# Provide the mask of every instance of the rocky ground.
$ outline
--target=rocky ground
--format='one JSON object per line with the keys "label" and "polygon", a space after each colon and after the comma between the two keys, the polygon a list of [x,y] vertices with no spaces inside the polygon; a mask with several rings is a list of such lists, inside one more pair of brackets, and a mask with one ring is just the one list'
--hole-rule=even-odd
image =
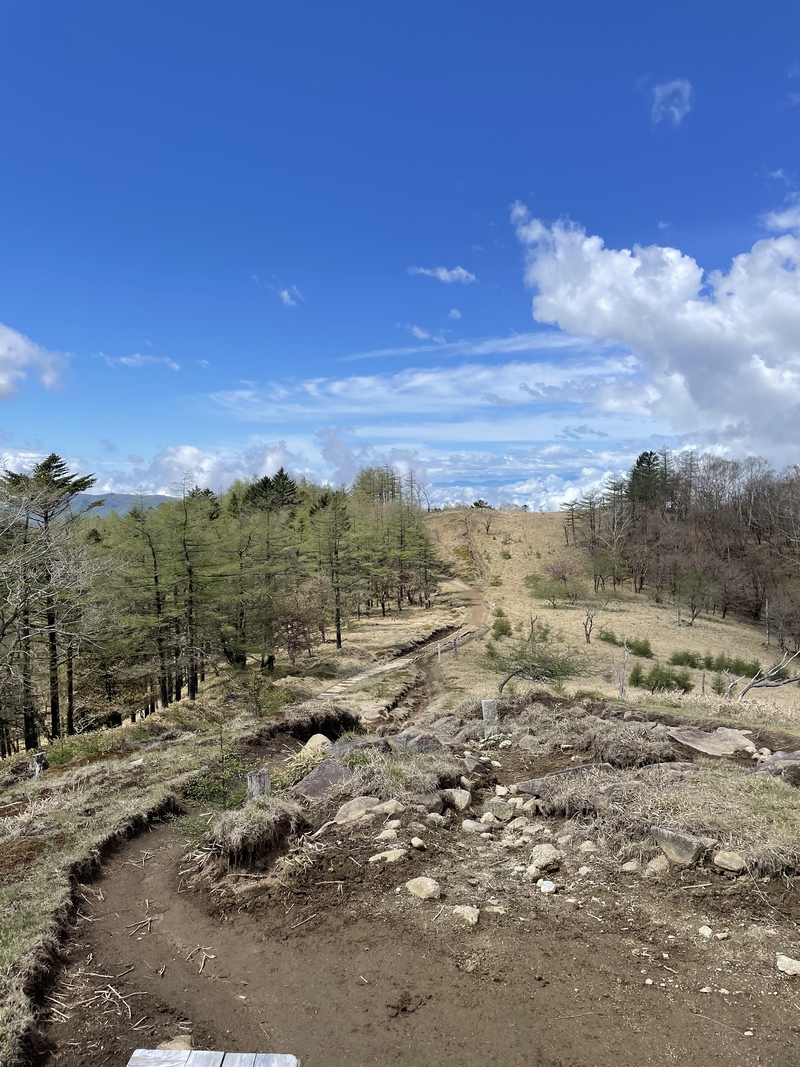
{"label": "rocky ground", "polygon": [[[784,829],[745,814],[729,826],[724,790],[788,805],[785,824],[793,825],[792,751],[774,758],[785,738],[698,727],[680,740],[670,723],[637,719],[630,709],[592,707],[541,697],[503,704],[494,736],[487,741],[476,701],[444,719],[381,727],[383,736],[310,738],[293,764],[298,780],[281,795],[304,819],[304,830],[273,847],[247,853],[254,815],[233,859],[211,832],[191,845],[180,819],[128,844],[96,880],[82,887],[80,910],[63,975],[48,996],[49,1024],[40,1062],[62,1067],[125,1064],[131,1049],[172,1042],[193,1047],[294,1052],[307,1067],[319,1064],[524,1065],[767,1064],[782,1067],[798,1060],[798,908]],[[286,777],[285,740],[275,736],[260,747],[263,763]],[[709,756],[703,745],[726,749]]]}

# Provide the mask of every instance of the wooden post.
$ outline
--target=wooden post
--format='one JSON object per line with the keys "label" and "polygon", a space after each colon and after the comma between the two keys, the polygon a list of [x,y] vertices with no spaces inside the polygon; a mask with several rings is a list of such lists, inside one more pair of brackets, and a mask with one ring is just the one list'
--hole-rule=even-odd
{"label": "wooden post", "polygon": [[248,773],[247,780],[247,792],[248,800],[252,800],[262,796],[271,795],[271,785],[269,772],[266,768],[258,771]]}
{"label": "wooden post", "polygon": [[497,703],[496,699],[491,698],[482,700],[482,711],[484,727],[484,737],[487,738],[496,733],[498,724],[497,715]]}

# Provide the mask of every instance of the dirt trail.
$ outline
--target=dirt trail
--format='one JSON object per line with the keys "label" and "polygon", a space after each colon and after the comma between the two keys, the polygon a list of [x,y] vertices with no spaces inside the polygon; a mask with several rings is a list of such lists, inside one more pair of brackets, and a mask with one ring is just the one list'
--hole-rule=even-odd
{"label": "dirt trail", "polygon": [[[789,984],[766,967],[757,941],[750,950],[745,933],[783,922],[781,900],[764,898],[759,907],[727,882],[696,900],[682,879],[656,886],[616,876],[589,877],[575,896],[545,897],[507,870],[517,857],[481,839],[412,822],[403,831],[425,837],[428,852],[411,851],[400,866],[371,865],[376,828],[327,833],[311,865],[272,881],[239,879],[235,897],[196,891],[182,861],[186,842],[180,819],[131,841],[107,864],[97,881],[79,888],[80,909],[65,968],[46,1005],[54,1009],[37,1067],[124,1067],[132,1049],[190,1035],[195,1048],[292,1052],[308,1067],[489,1067],[636,1067],[680,1062],[689,1067],[795,1067],[800,1021]],[[416,901],[401,887],[420,873],[442,880],[444,904]],[[480,591],[463,587],[470,609],[465,627],[482,623],[487,609]],[[452,918],[452,905],[468,903],[482,907],[479,925],[470,929]],[[731,931],[731,941],[707,940],[696,933],[701,922]],[[513,781],[522,771],[505,752],[501,780]]]}

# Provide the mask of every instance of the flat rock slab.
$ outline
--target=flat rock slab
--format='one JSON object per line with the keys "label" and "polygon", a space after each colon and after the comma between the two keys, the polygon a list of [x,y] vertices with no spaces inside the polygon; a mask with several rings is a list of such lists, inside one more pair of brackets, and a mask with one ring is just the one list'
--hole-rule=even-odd
{"label": "flat rock slab", "polygon": [[701,754],[716,757],[730,757],[740,754],[754,755],[757,751],[755,744],[744,734],[739,731],[721,726],[714,731],[708,732],[695,728],[683,728],[672,727],[669,731],[669,737],[688,748]]}
{"label": "flat rock slab", "polygon": [[431,878],[425,876],[412,879],[406,883],[406,888],[408,892],[422,900],[432,899],[439,899],[441,895],[441,888],[438,882]]}
{"label": "flat rock slab", "polygon": [[717,844],[714,839],[706,837],[697,837],[687,832],[674,830],[665,827],[651,826],[650,832],[669,861],[681,866],[689,866],[695,863],[710,848]]}
{"label": "flat rock slab", "polygon": [[589,772],[609,773],[615,770],[609,763],[593,763],[569,768],[551,773],[540,778],[515,783],[516,791],[538,797],[545,797],[549,796],[553,788],[560,784],[564,779],[584,773]]}
{"label": "flat rock slab", "polygon": [[333,757],[338,758],[353,752],[357,752],[362,750],[383,753],[388,753],[390,750],[390,745],[384,738],[376,737],[361,737],[347,740],[340,740],[334,743],[330,751]]}
{"label": "flat rock slab", "polygon": [[299,782],[295,784],[294,790],[309,799],[313,800],[322,798],[331,789],[347,782],[352,779],[353,773],[350,769],[333,759],[327,759],[322,762]]}

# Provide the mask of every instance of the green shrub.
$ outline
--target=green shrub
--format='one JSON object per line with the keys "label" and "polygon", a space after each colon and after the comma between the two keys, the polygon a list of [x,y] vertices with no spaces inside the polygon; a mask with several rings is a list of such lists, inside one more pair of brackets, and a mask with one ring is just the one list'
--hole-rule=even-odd
{"label": "green shrub", "polygon": [[627,640],[627,645],[631,653],[637,656],[648,659],[653,657],[653,653],[648,639],[638,639],[634,638]]}
{"label": "green shrub", "polygon": [[669,665],[686,667],[696,669],[703,665],[710,669],[709,665],[696,653],[686,650],[680,650],[673,653],[669,660]]}
{"label": "green shrub", "polygon": [[505,560],[509,560],[513,557],[510,551],[506,549],[501,549],[501,558]]}
{"label": "green shrub", "polygon": [[628,685],[641,688],[644,687],[644,672],[641,664],[637,661],[631,670],[628,677]]}
{"label": "green shrub", "polygon": [[654,664],[646,676],[638,663],[639,672],[632,670],[629,679],[629,684],[642,688],[648,688],[651,692],[662,691],[681,691],[688,694],[694,687],[686,668],[678,671],[673,671],[668,667],[658,664]]}
{"label": "green shrub", "polygon": [[613,631],[601,628],[598,632],[597,636],[600,641],[617,646],[621,644],[617,639]]}

